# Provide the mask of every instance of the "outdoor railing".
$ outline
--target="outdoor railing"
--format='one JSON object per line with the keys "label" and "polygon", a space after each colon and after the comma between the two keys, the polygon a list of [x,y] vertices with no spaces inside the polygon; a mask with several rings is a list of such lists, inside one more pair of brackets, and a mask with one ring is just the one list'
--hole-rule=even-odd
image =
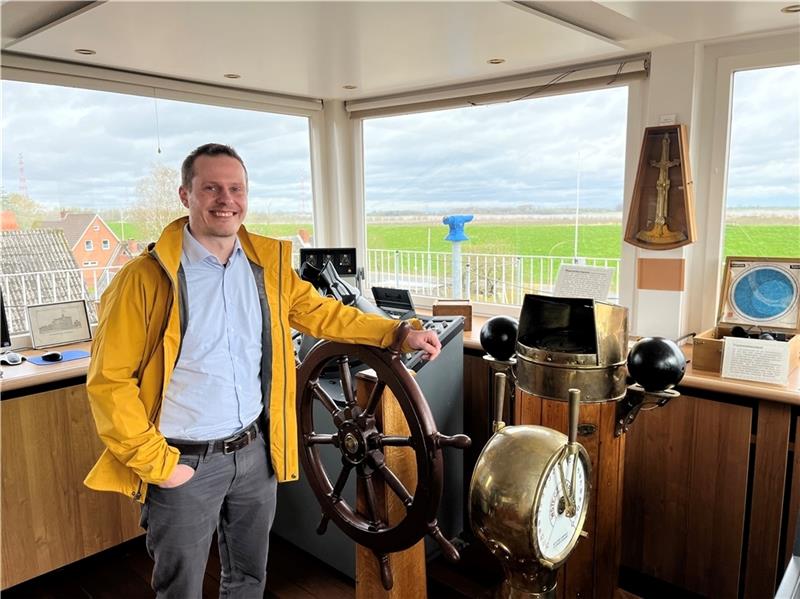
{"label": "outdoor railing", "polygon": [[[582,257],[530,256],[485,254],[461,254],[463,297],[473,301],[501,304],[521,304],[526,293],[552,292],[560,264],[570,264],[609,267],[614,270],[610,298],[615,299],[619,296],[619,259]],[[94,267],[38,272],[0,274],[0,282],[12,335],[27,332],[28,326],[25,307],[29,305],[84,299],[88,304],[90,321],[95,322],[100,297],[116,273],[119,267]],[[455,296],[453,289],[452,254],[445,252],[369,249],[368,253],[367,280],[369,285],[410,289],[411,293],[436,298],[450,298]]]}
{"label": "outdoor railing", "polygon": [[29,330],[27,318],[26,306],[86,299],[90,322],[94,324],[97,318],[97,309],[101,295],[121,266],[113,267],[90,267],[19,273],[0,273],[0,281],[11,334],[25,333]]}
{"label": "outdoor railing", "polygon": [[[502,304],[521,304],[525,293],[552,292],[560,264],[575,264],[613,268],[614,273],[609,298],[616,299],[619,295],[619,269],[620,259],[608,258],[483,254],[461,254],[462,297],[473,301]],[[454,298],[452,253],[446,252],[436,252],[370,249],[368,253],[367,279],[370,285],[395,287],[409,289],[411,293],[437,298]]]}

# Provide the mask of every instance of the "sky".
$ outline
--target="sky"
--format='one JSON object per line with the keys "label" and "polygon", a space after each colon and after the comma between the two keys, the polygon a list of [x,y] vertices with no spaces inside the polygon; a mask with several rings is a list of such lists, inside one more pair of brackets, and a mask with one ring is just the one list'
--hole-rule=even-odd
{"label": "sky", "polygon": [[[484,106],[367,120],[364,127],[366,200],[368,212],[390,211],[399,208],[421,211],[489,210],[512,211],[519,206],[551,210],[574,210],[576,200],[582,210],[619,210],[623,202],[623,176],[627,88],[617,88]],[[233,145],[241,153],[249,170],[251,211],[311,213],[311,184],[308,121],[304,118],[46,85],[2,81],[2,188],[7,194],[20,191],[20,154],[29,196],[48,207],[127,208],[136,204],[136,184],[160,163],[178,170],[185,155],[199,144],[216,141]],[[727,207],[798,207],[800,183],[800,65],[737,73],[735,78]]]}

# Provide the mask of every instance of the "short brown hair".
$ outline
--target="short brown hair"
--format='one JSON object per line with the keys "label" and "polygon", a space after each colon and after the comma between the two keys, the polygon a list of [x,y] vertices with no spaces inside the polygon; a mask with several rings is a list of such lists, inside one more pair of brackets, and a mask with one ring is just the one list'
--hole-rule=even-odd
{"label": "short brown hair", "polygon": [[208,156],[212,157],[219,156],[227,156],[236,159],[242,166],[244,170],[247,184],[247,170],[242,159],[232,147],[224,144],[212,143],[208,143],[198,147],[189,154],[183,162],[181,169],[181,186],[190,191],[194,172],[194,164],[196,159],[200,156]]}

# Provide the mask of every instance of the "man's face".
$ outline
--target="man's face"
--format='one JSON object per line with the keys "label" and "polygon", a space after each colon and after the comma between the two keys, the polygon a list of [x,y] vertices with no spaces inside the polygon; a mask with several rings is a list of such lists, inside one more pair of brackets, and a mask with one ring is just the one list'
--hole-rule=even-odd
{"label": "man's face", "polygon": [[193,236],[199,240],[214,238],[234,238],[246,215],[247,207],[247,187],[245,171],[239,161],[229,156],[208,156],[202,155],[195,160],[191,189],[179,188],[179,194],[182,202],[189,210],[189,226]]}

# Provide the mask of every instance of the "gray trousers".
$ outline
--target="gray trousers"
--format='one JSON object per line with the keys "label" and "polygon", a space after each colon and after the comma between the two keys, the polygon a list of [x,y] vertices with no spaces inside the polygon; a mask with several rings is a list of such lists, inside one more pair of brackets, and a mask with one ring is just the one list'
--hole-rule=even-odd
{"label": "gray trousers", "polygon": [[263,437],[260,433],[258,438],[239,451],[229,454],[217,453],[205,456],[181,455],[180,462],[197,470],[191,479],[178,487],[166,489],[150,484],[141,516],[141,525],[146,531],[146,546],[155,563],[151,583],[158,598],[192,599],[201,597],[204,576],[213,532],[217,531],[221,566],[220,597],[234,599],[263,598],[266,581],[269,534],[275,514],[277,481],[268,462],[268,451]]}

